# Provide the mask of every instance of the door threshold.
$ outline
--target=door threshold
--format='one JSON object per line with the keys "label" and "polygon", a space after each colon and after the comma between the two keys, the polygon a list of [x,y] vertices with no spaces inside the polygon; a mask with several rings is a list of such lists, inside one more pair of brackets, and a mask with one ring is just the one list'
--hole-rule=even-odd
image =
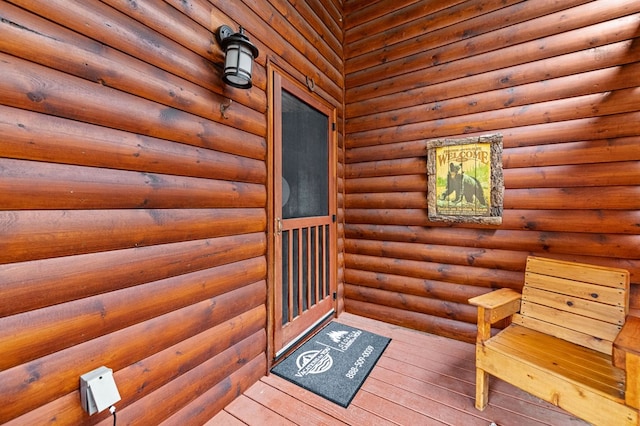
{"label": "door threshold", "polygon": [[292,349],[300,344],[308,338],[315,334],[317,328],[335,314],[335,309],[331,309],[329,312],[319,319],[298,336],[296,339],[294,339],[286,345],[276,353],[273,361],[276,362],[285,355],[289,353]]}

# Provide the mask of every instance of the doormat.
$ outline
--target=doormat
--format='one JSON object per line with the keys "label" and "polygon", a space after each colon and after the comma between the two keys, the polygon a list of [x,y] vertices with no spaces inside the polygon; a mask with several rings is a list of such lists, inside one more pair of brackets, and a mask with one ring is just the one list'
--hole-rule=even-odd
{"label": "doormat", "polygon": [[275,374],[310,391],[346,408],[353,398],[389,343],[391,339],[372,333],[335,322],[331,322],[308,341],[289,355],[270,371]]}

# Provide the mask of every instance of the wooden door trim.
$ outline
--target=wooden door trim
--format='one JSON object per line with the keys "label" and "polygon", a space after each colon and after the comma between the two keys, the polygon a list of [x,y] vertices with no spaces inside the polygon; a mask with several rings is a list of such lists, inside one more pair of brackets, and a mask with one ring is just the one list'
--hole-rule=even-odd
{"label": "wooden door trim", "polygon": [[[329,180],[329,217],[337,217],[337,132],[336,128],[337,110],[335,106],[310,91],[303,84],[292,77],[285,71],[269,60],[267,64],[268,82],[268,98],[269,106],[267,114],[268,131],[267,174],[267,220],[268,243],[267,248],[268,270],[267,345],[269,368],[276,358],[276,353],[281,354],[283,349],[291,345],[283,345],[282,341],[276,342],[276,327],[282,320],[282,306],[277,303],[276,292],[281,290],[275,285],[282,280],[282,271],[277,268],[276,250],[277,248],[275,206],[282,202],[279,192],[275,190],[275,177],[282,174],[281,164],[276,171],[275,155],[281,151],[281,128],[274,123],[275,117],[280,117],[282,112],[277,97],[281,96],[281,90],[284,89],[327,116],[329,121],[328,135],[330,139],[328,172]],[[330,286],[331,292],[337,292],[337,224],[334,219],[329,225],[330,267]],[[325,322],[329,316],[333,316],[337,310],[337,302],[332,298],[332,308],[318,323]],[[300,222],[305,223],[306,218],[301,218]]]}

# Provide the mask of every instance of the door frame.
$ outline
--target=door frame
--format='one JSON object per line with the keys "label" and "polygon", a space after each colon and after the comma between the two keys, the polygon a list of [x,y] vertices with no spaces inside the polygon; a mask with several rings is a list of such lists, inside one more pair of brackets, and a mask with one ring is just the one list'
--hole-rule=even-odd
{"label": "door frame", "polygon": [[[268,369],[273,365],[277,355],[283,355],[283,351],[277,348],[275,342],[275,331],[277,314],[276,309],[276,302],[277,292],[281,291],[278,280],[279,274],[276,267],[277,229],[275,210],[276,202],[282,202],[280,196],[276,201],[275,180],[275,139],[282,136],[276,134],[274,119],[281,116],[281,112],[275,102],[276,76],[284,83],[278,87],[286,86],[287,91],[322,112],[327,114],[329,121],[329,177],[332,182],[329,186],[329,216],[337,217],[337,108],[319,96],[278,66],[269,60],[267,64],[267,95],[268,99],[267,120],[268,127],[267,156],[267,257],[268,264],[267,283],[267,341]],[[337,219],[329,226],[330,266],[330,287],[333,294],[337,294]],[[317,326],[335,316],[337,312],[337,299],[333,297],[333,307],[322,320],[313,325]],[[302,337],[311,330],[307,330],[302,333]]]}

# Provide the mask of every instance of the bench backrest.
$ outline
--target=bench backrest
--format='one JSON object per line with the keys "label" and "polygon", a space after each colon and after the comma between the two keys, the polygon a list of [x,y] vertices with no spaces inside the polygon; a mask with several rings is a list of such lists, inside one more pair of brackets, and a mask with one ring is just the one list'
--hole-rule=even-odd
{"label": "bench backrest", "polygon": [[520,314],[514,316],[514,322],[545,333],[611,355],[613,341],[622,327],[628,312],[630,276],[627,270],[535,257],[530,256],[527,261]]}

